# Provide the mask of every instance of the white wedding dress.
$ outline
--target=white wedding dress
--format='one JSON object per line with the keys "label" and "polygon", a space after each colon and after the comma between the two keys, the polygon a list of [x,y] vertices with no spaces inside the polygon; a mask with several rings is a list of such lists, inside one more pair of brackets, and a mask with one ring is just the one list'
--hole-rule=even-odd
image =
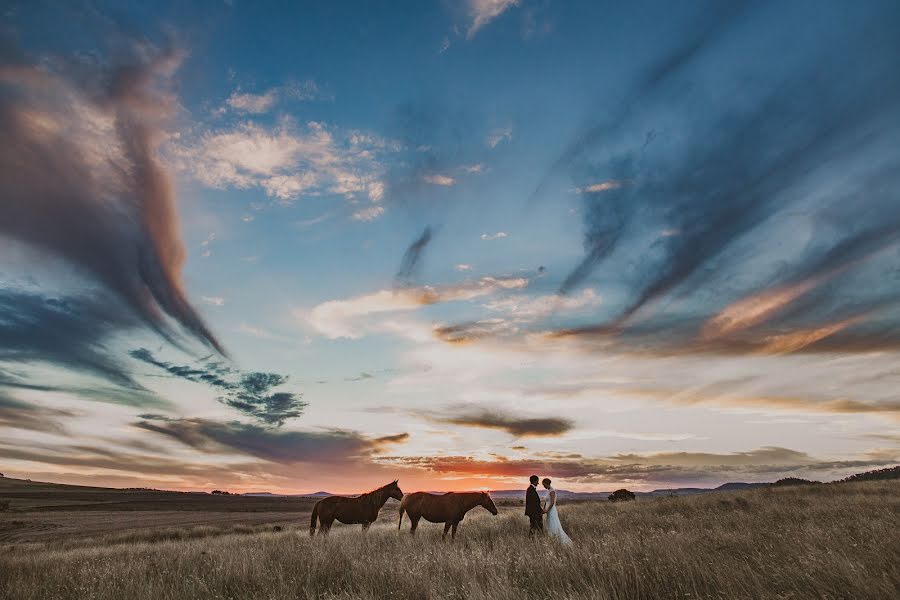
{"label": "white wedding dress", "polygon": [[559,517],[557,508],[558,500],[556,496],[556,490],[549,488],[550,495],[553,505],[547,513],[547,519],[546,523],[548,535],[565,545],[569,545],[573,543],[562,527]]}

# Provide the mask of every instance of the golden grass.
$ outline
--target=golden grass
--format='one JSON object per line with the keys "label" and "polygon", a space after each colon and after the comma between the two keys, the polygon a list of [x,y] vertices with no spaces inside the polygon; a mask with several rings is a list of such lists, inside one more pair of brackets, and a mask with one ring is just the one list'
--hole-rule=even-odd
{"label": "golden grass", "polygon": [[530,541],[520,509],[503,509],[497,518],[477,508],[462,524],[456,544],[440,543],[440,526],[423,523],[416,538],[396,531],[396,514],[392,511],[364,537],[357,527],[335,527],[329,540],[308,538],[304,521],[282,532],[233,532],[205,537],[197,530],[178,539],[133,535],[51,543],[0,546],[0,597],[20,600],[68,598],[116,599],[261,598],[535,599],[752,598],[900,598],[900,481],[889,481],[757,490],[679,498],[663,498],[627,503],[581,503],[561,506],[562,521],[577,544],[565,549],[545,539]]}

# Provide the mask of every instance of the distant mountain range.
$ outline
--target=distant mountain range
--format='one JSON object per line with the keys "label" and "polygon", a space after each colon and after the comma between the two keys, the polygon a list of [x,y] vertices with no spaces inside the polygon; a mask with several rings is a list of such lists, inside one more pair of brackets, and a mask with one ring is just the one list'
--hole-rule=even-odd
{"label": "distant mountain range", "polygon": [[[760,483],[732,482],[713,488],[666,488],[645,492],[634,492],[636,496],[650,497],[676,495],[691,495],[722,491],[735,491],[749,489],[771,485],[770,483]],[[277,494],[269,492],[251,492],[242,494],[243,496],[264,497],[295,497],[316,498],[343,494],[333,494],[324,490],[311,493],[301,494]],[[558,495],[562,498],[571,499],[591,499],[606,498],[613,491],[585,492],[576,492],[568,490],[557,490]],[[489,490],[491,496],[497,499],[519,499],[524,493],[525,489],[515,489]],[[434,491],[433,493],[443,493]]]}
{"label": "distant mountain range", "polygon": [[[729,482],[714,488],[699,488],[695,487],[677,488],[664,488],[646,492],[633,492],[637,497],[650,497],[695,495],[716,492],[725,492],[738,491],[774,485],[790,485],[820,483],[793,478],[786,478],[773,483],[763,483]],[[854,475],[833,483],[852,481],[866,481],[896,479],[900,479],[900,465],[892,467],[870,471]],[[575,492],[567,490],[557,490],[559,497],[567,499],[605,499],[613,491],[591,492]],[[334,494],[324,491],[318,491],[313,493],[303,494],[276,494],[268,492],[254,492],[242,494],[244,496],[317,498],[339,494]],[[490,490],[490,494],[496,499],[521,499],[526,488],[518,489]]]}

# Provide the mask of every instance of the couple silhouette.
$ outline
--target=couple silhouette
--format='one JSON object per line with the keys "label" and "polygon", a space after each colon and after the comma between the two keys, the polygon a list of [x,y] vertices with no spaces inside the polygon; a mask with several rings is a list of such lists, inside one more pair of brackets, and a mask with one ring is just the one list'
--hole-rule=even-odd
{"label": "couple silhouette", "polygon": [[[571,540],[562,527],[558,514],[556,490],[552,486],[552,481],[548,478],[544,478],[542,482],[537,475],[531,475],[530,484],[526,491],[525,506],[525,513],[530,522],[530,535],[544,534],[544,515],[547,514],[547,531],[551,537],[565,544],[572,544]],[[549,493],[547,507],[543,506],[537,488],[539,481]]]}

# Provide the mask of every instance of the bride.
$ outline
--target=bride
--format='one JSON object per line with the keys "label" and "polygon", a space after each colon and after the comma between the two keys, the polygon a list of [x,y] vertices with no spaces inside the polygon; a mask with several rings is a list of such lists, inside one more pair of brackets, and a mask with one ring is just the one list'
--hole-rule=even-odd
{"label": "bride", "polygon": [[547,530],[549,535],[565,545],[572,544],[572,541],[563,529],[559,518],[557,506],[557,495],[556,490],[552,488],[550,479],[545,477],[542,481],[543,487],[549,491],[549,502],[544,512],[547,514]]}

